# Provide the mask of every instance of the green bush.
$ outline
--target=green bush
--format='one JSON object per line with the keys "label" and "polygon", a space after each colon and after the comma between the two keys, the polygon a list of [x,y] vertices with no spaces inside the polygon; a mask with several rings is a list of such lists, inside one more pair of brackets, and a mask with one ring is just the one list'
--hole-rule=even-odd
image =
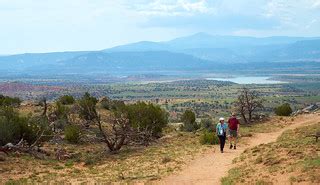
{"label": "green bush", "polygon": [[54,107],[54,114],[56,115],[57,119],[67,119],[70,111],[70,108],[67,106],[58,101],[58,103],[57,101]]}
{"label": "green bush", "polygon": [[284,104],[275,108],[275,111],[276,115],[281,116],[290,116],[292,112],[292,110],[289,104],[287,103]]}
{"label": "green bush", "polygon": [[111,109],[112,100],[111,99],[107,97],[103,97],[100,101],[100,104],[102,108],[109,110]]}
{"label": "green bush", "polygon": [[54,122],[55,129],[57,129],[64,130],[66,125],[68,124],[68,120],[66,119],[59,119]]}
{"label": "green bush", "polygon": [[98,101],[95,97],[91,96],[87,91],[78,101],[79,113],[80,118],[85,120],[86,122],[86,127],[89,127],[92,122],[98,119],[98,113],[96,109],[96,105],[98,102]]}
{"label": "green bush", "polygon": [[21,102],[21,100],[19,98],[6,96],[0,94],[0,106],[19,106]]}
{"label": "green bush", "polygon": [[58,102],[59,102],[64,105],[70,105],[75,103],[75,100],[73,96],[69,95],[63,95],[65,96],[61,96],[58,100]]}
{"label": "green bush", "polygon": [[126,105],[125,105],[124,101],[118,100],[113,100],[107,97],[104,97],[100,102],[101,107],[108,110],[113,111],[122,111],[126,109]]}
{"label": "green bush", "polygon": [[6,117],[1,116],[0,119],[0,146],[2,146],[8,143],[12,143],[14,144],[20,141],[22,137],[22,125],[27,125],[27,123],[25,120],[18,117],[8,120]]}
{"label": "green bush", "polygon": [[181,128],[182,131],[191,132],[197,131],[200,127],[196,122],[192,122],[194,123],[190,123],[182,125]]}
{"label": "green bush", "polygon": [[[168,121],[168,113],[163,109],[159,106],[155,105],[151,103],[139,102],[137,102],[137,103],[129,105],[127,107],[128,116],[130,124],[137,132],[148,132],[152,137],[156,137],[156,138],[161,136],[163,128],[167,127]],[[121,109],[123,110],[123,108],[119,108]],[[120,111],[121,112],[123,113],[123,111]]]}
{"label": "green bush", "polygon": [[213,123],[211,119],[202,119],[200,125],[202,126],[200,127],[210,132],[213,132],[215,127],[214,127]]}
{"label": "green bush", "polygon": [[65,138],[68,142],[73,143],[79,143],[81,135],[81,128],[80,130],[79,126],[75,125],[68,125],[67,127],[66,125],[64,132]]}
{"label": "green bush", "polygon": [[[47,126],[47,124],[46,120],[41,118],[42,117],[35,118],[37,117],[24,117],[20,116],[18,112],[13,109],[13,107],[9,106],[7,107],[0,107],[0,146],[4,145],[8,143],[12,143],[14,144],[18,142],[23,138],[28,144],[33,144],[33,142],[35,142],[38,137],[38,135],[43,129],[47,129],[46,124]],[[45,135],[50,135],[49,130],[47,130]]]}
{"label": "green bush", "polygon": [[190,110],[186,110],[183,115],[182,114],[181,120],[183,123],[183,125],[181,129],[184,131],[191,132],[198,130],[201,127],[195,122],[196,118],[195,114],[194,112]]}
{"label": "green bush", "polygon": [[200,143],[204,145],[205,144],[214,145],[219,143],[219,139],[216,134],[212,132],[204,131],[200,137]]}

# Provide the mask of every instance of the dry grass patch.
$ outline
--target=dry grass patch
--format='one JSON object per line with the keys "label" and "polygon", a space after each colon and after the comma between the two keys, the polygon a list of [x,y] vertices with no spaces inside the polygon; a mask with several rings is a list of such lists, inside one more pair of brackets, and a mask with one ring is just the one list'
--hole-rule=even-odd
{"label": "dry grass patch", "polygon": [[241,137],[251,137],[256,133],[269,133],[274,132],[283,128],[287,127],[287,126],[292,124],[296,121],[304,118],[302,117],[289,117],[273,116],[275,117],[271,117],[267,120],[260,122],[255,122],[251,124],[242,124],[240,128],[240,133]]}
{"label": "dry grass patch", "polygon": [[[199,142],[199,135],[191,133],[177,133],[169,137],[166,137],[147,147],[124,147],[118,154],[110,154],[105,151],[105,144],[85,144],[79,145],[63,144],[63,148],[78,155],[72,159],[64,161],[50,160],[39,160],[24,154],[12,154],[4,161],[0,163],[0,181],[9,183],[20,182],[28,182],[32,183],[39,182],[80,182],[121,182],[144,181],[155,180],[179,170],[197,155],[207,150],[208,146],[201,145]],[[45,147],[48,150],[52,150],[57,146],[49,145]]]}

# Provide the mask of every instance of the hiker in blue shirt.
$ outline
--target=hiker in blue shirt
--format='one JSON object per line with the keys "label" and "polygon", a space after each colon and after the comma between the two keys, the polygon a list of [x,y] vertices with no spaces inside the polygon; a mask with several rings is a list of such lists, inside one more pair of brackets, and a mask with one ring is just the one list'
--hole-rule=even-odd
{"label": "hiker in blue shirt", "polygon": [[221,118],[220,117],[219,122],[216,127],[216,133],[219,139],[220,143],[220,150],[222,154],[223,152],[223,151],[225,144],[226,138],[226,134],[228,126],[224,121],[224,118]]}

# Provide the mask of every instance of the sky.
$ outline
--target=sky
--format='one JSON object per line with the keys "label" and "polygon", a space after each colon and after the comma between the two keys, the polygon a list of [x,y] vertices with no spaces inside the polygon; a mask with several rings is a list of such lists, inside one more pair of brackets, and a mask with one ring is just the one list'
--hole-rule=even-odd
{"label": "sky", "polygon": [[320,36],[320,0],[49,0],[48,0],[0,0],[0,54],[7,54],[40,52],[91,50],[98,50],[120,45],[144,40],[155,41],[163,41],[200,32],[204,32],[214,35],[232,35],[261,37],[272,36]]}

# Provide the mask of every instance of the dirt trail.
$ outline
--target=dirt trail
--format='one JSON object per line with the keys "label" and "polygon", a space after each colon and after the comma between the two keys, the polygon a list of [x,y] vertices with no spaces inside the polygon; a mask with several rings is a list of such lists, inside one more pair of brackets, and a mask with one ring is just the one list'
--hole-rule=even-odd
{"label": "dirt trail", "polygon": [[262,144],[273,142],[285,131],[289,129],[293,129],[305,125],[313,124],[319,122],[320,118],[320,114],[311,114],[307,115],[302,115],[296,118],[295,119],[294,123],[276,132],[268,133],[259,133],[254,135],[247,143],[243,144],[238,144],[237,150],[231,150],[228,148],[229,144],[226,144],[225,153],[220,153],[218,146],[204,154],[198,157],[189,164],[184,170],[177,174],[174,174],[161,180],[159,183],[164,185],[167,184],[173,185],[188,184],[206,184],[211,185],[216,184],[220,184],[220,179],[227,175],[228,170],[233,167],[232,160],[240,155],[245,149],[253,147]]}

